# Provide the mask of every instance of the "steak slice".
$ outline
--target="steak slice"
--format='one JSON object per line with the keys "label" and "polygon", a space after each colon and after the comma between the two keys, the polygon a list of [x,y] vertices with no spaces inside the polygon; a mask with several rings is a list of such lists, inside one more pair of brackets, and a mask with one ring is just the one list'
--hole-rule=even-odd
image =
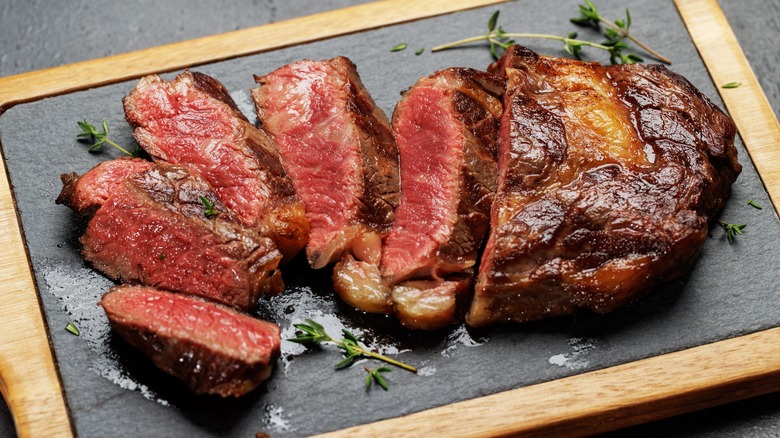
{"label": "steak slice", "polygon": [[[134,282],[169,290],[194,294],[243,309],[252,308],[260,294],[281,292],[283,285],[277,268],[281,255],[272,241],[236,224],[209,185],[182,166],[158,164],[149,170],[131,175],[118,185],[94,215],[81,239],[82,255],[98,270],[114,280]],[[213,204],[217,217],[206,217],[206,208],[203,197]]]}
{"label": "steak slice", "polygon": [[213,188],[222,203],[234,213],[239,223],[273,239],[287,261],[306,245],[308,230],[304,205],[298,200],[293,186],[267,136],[248,121],[238,108],[223,85],[216,80],[204,74],[186,71],[168,83],[155,75],[143,77],[134,89],[123,101],[127,120],[134,128],[134,136],[138,142],[155,160],[176,164],[185,164],[195,169]]}
{"label": "steak slice", "polygon": [[482,72],[466,68],[451,68],[422,79],[404,93],[394,112],[393,127],[400,156],[401,194],[392,229],[384,241],[381,265],[381,274],[393,284],[410,279],[426,279],[439,280],[450,274],[461,272],[476,265],[477,251],[489,227],[490,208],[496,188],[497,174],[497,134],[502,111],[501,96],[504,90],[504,79]]}
{"label": "steak slice", "polygon": [[684,78],[661,66],[627,65],[609,66],[541,56],[525,48],[514,46],[491,69],[508,77],[499,142],[499,185],[492,211],[490,236],[482,258],[474,298],[466,322],[475,327],[508,320],[521,322],[570,313],[579,307],[607,313],[659,284],[676,278],[690,269],[707,235],[709,221],[721,210],[741,169],[734,146],[735,124]]}
{"label": "steak slice", "polygon": [[118,186],[130,175],[147,170],[153,167],[153,163],[142,159],[129,157],[122,157],[102,162],[80,177],[75,173],[61,175],[63,189],[56,200],[56,204],[63,204],[69,207],[78,215],[84,217],[91,217],[109,197],[113,190]]}
{"label": "steak slice", "polygon": [[111,288],[102,298],[100,303],[108,317],[111,327],[129,343],[147,355],[158,368],[180,379],[196,394],[215,394],[223,397],[244,395],[254,389],[270,376],[274,363],[280,352],[280,329],[275,325],[238,312],[230,308],[196,298],[145,287],[124,285]]}
{"label": "steak slice", "polygon": [[360,260],[378,265],[381,257],[381,238],[393,222],[393,210],[397,206],[399,185],[396,149],[388,119],[376,105],[361,82],[355,67],[346,57],[321,61],[303,60],[283,67],[267,75],[254,77],[259,86],[251,91],[262,127],[271,136],[300,197],[306,205],[306,215],[311,226],[307,255],[310,264],[315,270],[340,259],[343,253],[352,253]]}
{"label": "steak slice", "polygon": [[344,257],[333,269],[334,288],[345,302],[367,312],[395,313],[403,326],[418,329],[437,329],[457,321],[459,304],[472,284],[477,251],[487,231],[491,204],[497,180],[496,145],[504,83],[502,78],[471,69],[451,68],[422,79],[405,92],[393,115],[393,127],[400,157],[401,195],[393,226],[382,247],[381,269],[367,262]]}

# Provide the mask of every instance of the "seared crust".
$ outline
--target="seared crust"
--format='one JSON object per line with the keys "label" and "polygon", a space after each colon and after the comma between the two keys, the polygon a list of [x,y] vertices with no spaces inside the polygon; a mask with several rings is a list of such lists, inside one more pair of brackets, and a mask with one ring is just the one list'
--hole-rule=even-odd
{"label": "seared crust", "polygon": [[[245,310],[253,308],[258,297],[265,293],[280,293],[284,287],[277,267],[282,256],[272,241],[236,224],[232,215],[221,203],[207,183],[180,166],[159,164],[149,170],[132,175],[120,184],[93,217],[80,241],[82,245],[82,254],[95,268],[114,280],[140,283],[159,288],[198,295]],[[217,215],[207,218],[203,197],[211,202]]]}
{"label": "seared crust", "polygon": [[491,69],[508,77],[508,85],[499,143],[499,187],[492,213],[492,229],[482,262],[468,323],[476,327],[507,320],[520,322],[569,313],[581,307],[600,312],[609,312],[660,284],[678,277],[690,269],[707,234],[708,223],[721,209],[740,170],[734,145],[735,126],[731,120],[686,80],[661,66],[626,65],[610,66],[540,56],[527,49],[514,46]]}

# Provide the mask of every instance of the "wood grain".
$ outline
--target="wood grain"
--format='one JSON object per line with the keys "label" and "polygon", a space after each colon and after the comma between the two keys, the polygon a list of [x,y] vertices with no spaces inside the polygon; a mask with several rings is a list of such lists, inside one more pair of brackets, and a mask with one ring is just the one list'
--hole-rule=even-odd
{"label": "wood grain", "polygon": [[429,436],[468,437],[521,435],[526,436],[586,436],[667,417],[780,389],[780,327],[753,334],[584,374],[453,404],[393,419],[355,427],[327,434],[321,437],[360,436],[383,436],[406,437]]}
{"label": "wood grain", "polygon": [[[734,33],[716,0],[676,0],[676,5],[701,56],[714,82],[719,88],[720,94],[725,105],[736,124],[745,146],[775,207],[775,212],[780,214],[780,137],[780,125]],[[742,83],[738,88],[726,89],[719,87],[730,82]]]}
{"label": "wood grain", "polygon": [[14,417],[14,423],[19,437],[71,436],[71,428],[53,359],[39,301],[33,281],[11,192],[4,159],[0,161],[0,212],[0,248],[4,248],[0,255],[0,319],[5,329],[0,348],[0,389]]}
{"label": "wood grain", "polygon": [[[331,435],[358,436],[388,435],[397,436],[489,436],[514,434],[547,435],[558,433],[575,436],[598,433],[780,389],[780,329],[772,329],[675,353],[450,405],[402,417],[339,431]],[[131,79],[147,74],[169,71],[464,9],[496,3],[502,0],[387,0],[273,24],[0,79],[0,111],[18,103]],[[18,436],[68,436],[72,434],[29,265],[7,175],[0,180],[0,242],[4,249],[0,256],[0,321],[13,330],[0,344],[0,388],[13,413]],[[780,143],[779,125],[723,14],[714,0],[675,0],[679,10],[716,84],[739,81],[741,88],[720,91],[774,203],[780,200],[780,159],[777,148]],[[5,174],[4,160],[0,160],[0,167]]]}
{"label": "wood grain", "polygon": [[248,55],[328,38],[471,8],[504,2],[505,0],[384,0],[226,33],[156,47],[138,51],[0,78],[0,113],[13,105],[41,98],[123,81],[154,73],[160,73],[227,59]]}

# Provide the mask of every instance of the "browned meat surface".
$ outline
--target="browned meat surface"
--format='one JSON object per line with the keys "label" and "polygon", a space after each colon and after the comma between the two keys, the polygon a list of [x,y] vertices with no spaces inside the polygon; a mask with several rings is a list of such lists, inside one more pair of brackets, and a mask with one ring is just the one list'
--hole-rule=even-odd
{"label": "browned meat surface", "polygon": [[215,394],[223,397],[244,395],[254,389],[270,376],[274,363],[280,352],[280,331],[276,325],[238,312],[230,308],[196,298],[150,288],[124,285],[112,288],[102,299],[100,303],[107,314],[111,327],[129,343],[147,355],[158,368],[180,379],[197,394]]}
{"label": "browned meat surface", "polygon": [[[232,215],[221,203],[209,185],[181,166],[158,164],[149,170],[131,175],[115,188],[94,215],[81,239],[83,257],[97,269],[113,279],[128,282],[137,282],[164,289],[195,294],[243,309],[253,308],[259,295],[266,293],[279,293],[283,288],[281,276],[276,269],[281,257],[272,241],[234,223]],[[207,217],[203,197],[213,203],[216,217]]]}
{"label": "browned meat surface", "polygon": [[605,66],[572,60],[542,57],[522,47],[512,47],[492,69],[508,78],[499,143],[499,185],[492,212],[491,232],[480,266],[475,296],[466,322],[475,327],[508,320],[521,322],[573,312],[577,307],[602,312],[609,312],[660,283],[673,279],[688,271],[707,235],[708,222],[721,210],[741,169],[733,143],[735,132],[733,121],[683,78],[660,66],[631,65]]}
{"label": "browned meat surface", "polygon": [[339,260],[344,253],[351,253],[359,260],[378,265],[381,257],[381,238],[393,221],[393,211],[398,202],[398,186],[397,153],[388,119],[375,104],[362,83],[352,62],[343,57],[322,61],[301,60],[254,79],[261,86],[252,90],[252,95],[263,129],[270,134],[300,197],[306,205],[306,215],[311,226],[307,254],[310,265],[316,269]]}
{"label": "browned meat surface", "polygon": [[279,160],[279,156],[264,133],[249,122],[239,110],[223,85],[207,75],[187,71],[168,83],[155,75],[144,77],[124,100],[126,119],[135,128],[134,136],[141,146],[157,161],[186,165],[195,170],[212,186],[219,199],[235,216],[239,223],[273,239],[286,259],[290,259],[306,245],[308,230],[304,206],[298,199],[292,184]]}
{"label": "browned meat surface", "polygon": [[74,173],[60,175],[64,187],[56,200],[56,204],[63,204],[67,206],[80,216],[91,217],[109,197],[113,190],[118,186],[130,175],[147,170],[153,166],[151,162],[137,158],[123,157],[102,162],[80,177]]}

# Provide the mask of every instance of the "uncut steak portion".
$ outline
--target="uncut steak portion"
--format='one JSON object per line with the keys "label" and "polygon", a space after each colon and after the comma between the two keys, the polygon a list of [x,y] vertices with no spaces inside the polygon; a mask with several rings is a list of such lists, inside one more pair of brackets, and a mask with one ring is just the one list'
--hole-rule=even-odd
{"label": "uncut steak portion", "polygon": [[658,284],[674,279],[690,269],[707,234],[709,221],[720,211],[730,193],[731,185],[741,170],[734,145],[735,126],[729,118],[683,78],[660,66],[630,65],[605,66],[573,60],[543,57],[525,48],[513,46],[491,69],[508,77],[499,142],[499,185],[492,212],[491,233],[481,262],[474,299],[466,321],[474,327],[509,320],[521,322],[570,313],[579,307],[607,313]]}
{"label": "uncut steak portion", "polygon": [[205,74],[186,71],[171,81],[164,81],[156,75],[145,76],[123,101],[127,120],[134,129],[134,136],[141,146],[157,161],[187,165],[196,170],[213,187],[221,202],[234,213],[239,223],[273,239],[287,261],[305,246],[308,232],[304,206],[297,197],[293,186],[267,136],[246,119],[221,83]]}
{"label": "uncut steak portion", "polygon": [[[280,274],[276,269],[281,257],[273,241],[235,223],[229,211],[222,205],[210,186],[181,166],[158,164],[149,170],[131,175],[118,185],[94,215],[81,239],[82,255],[98,270],[113,279],[128,282],[136,282],[173,291],[195,294],[242,309],[251,309],[261,293],[279,293],[283,288]],[[207,217],[204,198],[213,203],[216,217]]]}
{"label": "uncut steak portion", "polygon": [[392,285],[410,279],[426,279],[439,280],[450,274],[457,273],[475,266],[478,249],[488,229],[491,203],[496,190],[497,172],[497,135],[502,109],[501,96],[504,91],[504,79],[482,72],[466,68],[451,68],[422,79],[404,93],[394,112],[393,127],[400,156],[401,196],[392,229],[383,242],[381,273]]}
{"label": "uncut steak portion", "polygon": [[397,165],[397,152],[388,120],[369,95],[362,83],[352,62],[343,56],[323,61],[302,60],[255,79],[260,86],[251,91],[259,119],[264,130],[271,136],[300,197],[306,205],[306,212],[311,228],[307,249],[309,264],[316,269],[339,260],[343,253],[352,253],[360,260],[378,265],[381,257],[381,238],[393,222],[393,211],[398,203],[399,183]]}
{"label": "uncut steak portion", "polygon": [[167,292],[147,287],[123,285],[111,288],[102,298],[100,303],[108,317],[111,327],[129,343],[147,355],[158,368],[180,379],[196,394],[215,394],[223,397],[244,395],[254,389],[270,376],[274,362],[280,353],[280,329],[275,325],[236,311],[230,308],[189,296]]}
{"label": "uncut steak portion", "polygon": [[117,187],[128,177],[133,174],[147,170],[155,165],[153,163],[139,158],[122,157],[102,162],[81,176],[74,173],[61,175],[63,189],[55,202],[67,206],[80,216],[85,217],[91,217],[109,197],[113,190]]}

